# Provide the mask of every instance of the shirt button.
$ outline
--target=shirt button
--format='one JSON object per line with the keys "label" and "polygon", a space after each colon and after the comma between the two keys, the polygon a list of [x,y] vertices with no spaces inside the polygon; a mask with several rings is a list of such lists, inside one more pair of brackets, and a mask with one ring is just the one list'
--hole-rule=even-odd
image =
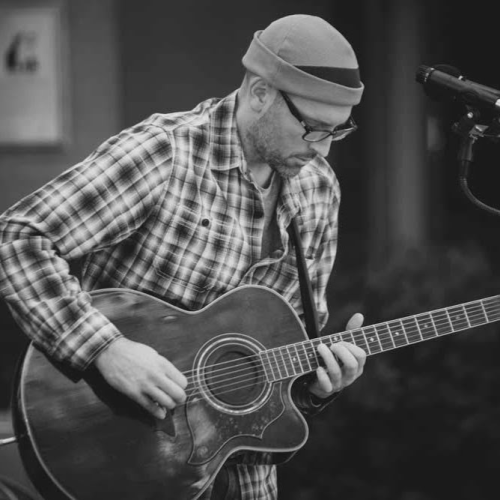
{"label": "shirt button", "polygon": [[203,227],[208,227],[210,224],[210,220],[206,218],[202,219],[201,223]]}

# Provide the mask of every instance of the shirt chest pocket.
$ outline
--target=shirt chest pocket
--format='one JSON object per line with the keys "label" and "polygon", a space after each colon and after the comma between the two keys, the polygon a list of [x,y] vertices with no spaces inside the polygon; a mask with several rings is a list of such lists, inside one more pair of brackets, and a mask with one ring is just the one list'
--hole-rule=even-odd
{"label": "shirt chest pocket", "polygon": [[244,248],[244,239],[240,233],[237,221],[224,213],[214,213],[199,207],[193,208],[179,203],[172,211],[160,214],[165,229],[161,239],[158,252],[154,259],[154,269],[159,283],[168,296],[186,303],[197,303],[204,299],[199,295],[216,293],[220,293],[234,286]]}

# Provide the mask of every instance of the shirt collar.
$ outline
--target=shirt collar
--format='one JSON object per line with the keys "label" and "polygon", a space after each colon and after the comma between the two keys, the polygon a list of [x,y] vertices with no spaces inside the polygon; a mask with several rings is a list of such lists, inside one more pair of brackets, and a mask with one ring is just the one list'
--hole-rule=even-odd
{"label": "shirt collar", "polygon": [[[211,120],[211,139],[210,168],[213,170],[226,171],[238,167],[244,176],[245,174],[246,163],[237,127],[236,119],[236,115],[238,91],[237,90],[217,102],[213,110]],[[282,190],[282,197],[285,210],[291,218],[301,211],[299,194],[301,190],[300,179],[297,177],[290,179],[283,179]]]}
{"label": "shirt collar", "polygon": [[211,169],[224,171],[237,167],[241,169],[245,161],[242,147],[238,132],[236,120],[237,98],[238,91],[235,91],[226,97],[220,100],[215,106],[212,113],[211,121],[211,148],[209,165]]}

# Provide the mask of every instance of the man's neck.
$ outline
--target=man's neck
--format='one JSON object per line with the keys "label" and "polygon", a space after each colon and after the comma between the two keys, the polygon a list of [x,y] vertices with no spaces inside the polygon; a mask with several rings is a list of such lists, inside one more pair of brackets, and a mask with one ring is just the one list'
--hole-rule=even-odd
{"label": "man's neck", "polygon": [[268,187],[271,181],[273,172],[267,163],[264,163],[258,159],[250,144],[248,143],[245,132],[246,128],[248,125],[248,116],[245,112],[239,94],[238,94],[236,102],[236,124],[241,145],[247,164],[248,171],[252,176],[254,180],[260,187],[264,188]]}
{"label": "man's neck", "polygon": [[273,171],[270,167],[266,164],[247,163],[247,168],[255,182],[262,188],[266,189],[269,186],[272,179]]}

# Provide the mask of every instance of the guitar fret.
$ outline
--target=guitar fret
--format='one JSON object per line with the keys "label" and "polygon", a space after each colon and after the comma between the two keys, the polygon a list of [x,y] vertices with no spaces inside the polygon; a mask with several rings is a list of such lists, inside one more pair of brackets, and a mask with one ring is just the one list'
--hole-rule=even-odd
{"label": "guitar fret", "polygon": [[353,343],[362,349],[369,354],[371,354],[368,345],[363,329],[356,329],[358,330],[353,330],[352,333]]}
{"label": "guitar fret", "polygon": [[434,315],[431,313],[429,313],[429,314],[436,337],[437,336],[439,335],[438,328],[435,321]]}
{"label": "guitar fret", "polygon": [[286,347],[287,353],[291,363],[290,364],[293,371],[293,375],[297,375],[296,365],[297,359],[297,358],[290,354],[289,347],[289,346]]}
{"label": "guitar fret", "polygon": [[351,336],[352,336],[350,331],[346,331],[341,333],[341,340],[345,342],[350,342],[351,340]]}
{"label": "guitar fret", "polygon": [[283,353],[283,348],[279,348],[279,352],[281,356],[283,363],[283,365],[285,373],[285,378],[288,378],[289,376],[288,368],[287,367],[287,363]]}
{"label": "guitar fret", "polygon": [[375,326],[377,332],[384,351],[385,350],[392,349],[396,347],[395,343],[388,326],[386,323],[383,323]]}
{"label": "guitar fret", "polygon": [[327,338],[330,340],[330,345],[332,345],[341,341],[342,339],[342,337],[340,333],[339,333],[332,335]]}
{"label": "guitar fret", "polygon": [[429,339],[437,336],[437,334],[431,314],[422,314],[418,316],[417,315],[416,320],[419,326],[420,331],[423,340]]}
{"label": "guitar fret", "polygon": [[465,313],[465,309],[461,306],[455,306],[448,309],[450,318],[454,331],[466,329],[470,326],[466,317]]}
{"label": "guitar fret", "polygon": [[273,354],[273,355],[276,365],[278,376],[275,380],[279,380],[282,379],[287,377],[283,377],[278,359],[276,353],[276,349],[274,349],[271,351]]}
{"label": "guitar fret", "polygon": [[500,296],[497,296],[486,299],[482,302],[486,304],[484,305],[487,317],[489,322],[494,321],[498,321],[499,317],[500,307]]}
{"label": "guitar fret", "polygon": [[318,354],[317,349],[320,343],[323,343],[322,339],[314,339],[311,343],[311,345],[313,349],[311,355],[311,359],[313,362],[313,368],[315,369],[322,365],[322,359]]}
{"label": "guitar fret", "polygon": [[448,312],[445,310],[437,310],[439,311],[434,311],[431,315],[436,326],[436,330],[438,335],[444,335],[453,332],[453,328]]}
{"label": "guitar fret", "polygon": [[349,337],[348,342],[350,342],[354,344],[356,344],[356,342],[354,336],[353,330],[349,330],[347,333],[349,334]]}
{"label": "guitar fret", "polygon": [[480,304],[483,312],[485,316],[486,320],[487,321],[488,321],[488,317],[486,309],[484,305],[484,301],[482,300],[478,302],[480,303]]}
{"label": "guitar fret", "polygon": [[367,335],[366,336],[370,349],[370,353],[377,353],[382,351],[383,350],[379,339],[376,330],[373,326],[369,326],[364,328],[364,332],[365,331]]}
{"label": "guitar fret", "polygon": [[304,368],[302,365],[302,361],[300,358],[299,352],[295,343],[293,346],[292,346],[295,351],[294,358],[294,366],[297,367],[298,367],[298,373],[304,373]]}
{"label": "guitar fret", "polygon": [[410,318],[405,318],[400,321],[402,325],[404,332],[409,343],[413,343],[418,342],[422,340],[422,335],[417,321],[415,317],[408,317]]}
{"label": "guitar fret", "polygon": [[481,307],[480,303],[475,303],[465,304],[465,311],[469,322],[471,326],[475,326],[484,324],[488,321]]}
{"label": "guitar fret", "polygon": [[313,369],[310,362],[309,355],[306,348],[305,344],[303,343],[301,346],[304,352],[304,357],[307,362],[307,365],[308,371],[313,371]]}
{"label": "guitar fret", "polygon": [[454,331],[454,326],[452,321],[452,317],[450,315],[449,309],[446,309],[446,313],[450,324],[451,326],[451,330]]}
{"label": "guitar fret", "polygon": [[[261,358],[261,365],[263,366],[267,381],[268,382],[270,383],[275,381],[274,376],[269,358],[269,354],[268,351],[260,351],[259,354]],[[267,356],[267,361],[264,360],[264,356]]]}
{"label": "guitar fret", "polygon": [[273,376],[273,380],[276,381],[280,379],[281,378],[275,356],[274,352],[273,352],[271,357],[271,351],[266,351],[268,352],[268,356],[270,360],[270,366],[272,370]]}
{"label": "guitar fret", "polygon": [[466,320],[467,324],[469,328],[472,327],[472,326],[469,320],[467,312],[465,308],[465,305],[462,305],[461,307],[464,313],[464,316]]}
{"label": "guitar fret", "polygon": [[269,369],[270,369],[272,377],[271,378],[273,382],[277,380],[278,378],[276,375],[275,370],[273,364],[273,360],[270,354],[270,353],[269,349],[268,351],[265,351],[267,357]]}
{"label": "guitar fret", "polygon": [[394,320],[387,323],[389,329],[394,342],[397,347],[408,345],[409,343],[406,333],[402,324],[399,320]]}

